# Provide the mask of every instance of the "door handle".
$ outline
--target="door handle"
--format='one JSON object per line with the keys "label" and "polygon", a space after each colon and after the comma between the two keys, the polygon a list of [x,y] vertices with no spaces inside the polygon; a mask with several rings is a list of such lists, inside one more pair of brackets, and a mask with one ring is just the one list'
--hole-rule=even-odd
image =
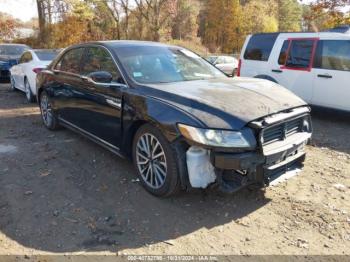
{"label": "door handle", "polygon": [[120,110],[121,106],[121,100],[119,99],[106,99],[106,102],[113,107],[119,108]]}
{"label": "door handle", "polygon": [[329,79],[333,77],[332,76],[328,74],[318,74],[317,76],[321,78],[325,78]]}
{"label": "door handle", "polygon": [[272,72],[278,73],[282,73],[284,71],[277,69],[272,69]]}

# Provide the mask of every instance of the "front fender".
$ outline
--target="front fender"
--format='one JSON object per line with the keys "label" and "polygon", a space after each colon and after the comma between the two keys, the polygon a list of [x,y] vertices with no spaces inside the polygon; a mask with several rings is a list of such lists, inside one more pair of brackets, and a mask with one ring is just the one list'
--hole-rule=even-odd
{"label": "front fender", "polygon": [[138,126],[143,123],[149,123],[157,127],[167,139],[170,143],[180,136],[180,134],[177,128],[177,123],[183,123],[189,125],[201,127],[204,126],[202,122],[186,112],[175,106],[169,104],[156,98],[147,96],[135,96],[132,95],[124,97],[122,118],[123,134],[123,141],[130,140],[136,131]]}

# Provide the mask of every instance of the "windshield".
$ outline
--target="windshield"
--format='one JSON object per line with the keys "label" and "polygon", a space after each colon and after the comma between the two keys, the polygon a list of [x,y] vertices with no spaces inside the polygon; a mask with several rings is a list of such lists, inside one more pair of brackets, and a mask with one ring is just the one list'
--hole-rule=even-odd
{"label": "windshield", "polygon": [[49,51],[45,50],[47,51],[35,51],[35,53],[39,59],[39,60],[44,61],[52,61],[56,56],[58,52],[54,51]]}
{"label": "windshield", "polygon": [[158,46],[124,46],[122,47],[115,47],[115,50],[123,66],[126,70],[129,76],[137,82],[142,83],[163,83],[209,79],[221,77],[225,77],[225,75],[196,54],[188,50],[176,47]]}
{"label": "windshield", "polygon": [[25,46],[18,46],[4,45],[0,45],[0,55],[8,55],[19,56],[26,50]]}

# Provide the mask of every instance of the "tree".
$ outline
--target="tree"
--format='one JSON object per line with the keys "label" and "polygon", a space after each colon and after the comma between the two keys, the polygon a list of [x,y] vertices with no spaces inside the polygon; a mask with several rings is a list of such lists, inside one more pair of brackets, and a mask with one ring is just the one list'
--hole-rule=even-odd
{"label": "tree", "polygon": [[223,52],[232,53],[234,49],[238,50],[241,42],[236,39],[240,37],[241,32],[242,18],[241,14],[242,14],[241,6],[239,0],[207,0],[203,6],[200,17],[203,19],[200,31],[203,43],[211,50],[209,51],[215,52],[219,49]]}
{"label": "tree", "polygon": [[350,5],[350,0],[318,0],[310,5],[310,11],[304,13],[304,19],[306,23],[310,30],[319,31],[335,27],[336,26],[344,24],[350,24],[350,12],[346,13],[342,9],[349,5]]}
{"label": "tree", "polygon": [[16,30],[19,25],[19,22],[14,18],[12,16],[2,12],[0,12],[0,41],[9,40],[15,38],[16,34]]}
{"label": "tree", "polygon": [[242,30],[244,34],[258,33],[269,32],[274,32],[278,31],[278,21],[277,17],[278,9],[277,4],[275,0],[251,0],[246,3],[243,8],[243,14],[245,23],[242,26]]}
{"label": "tree", "polygon": [[137,6],[140,13],[146,21],[148,25],[150,32],[150,40],[156,41],[160,41],[160,31],[169,17],[173,16],[173,10],[170,8],[174,2],[170,0],[134,0]]}
{"label": "tree", "polygon": [[172,20],[171,35],[173,39],[186,40],[193,39],[196,35],[198,30],[197,19],[199,12],[199,3],[195,1],[187,0],[177,0],[175,8],[175,14]]}
{"label": "tree", "polygon": [[297,0],[278,0],[278,10],[277,8],[278,16],[278,30],[282,32],[286,32],[301,31],[302,11],[301,5],[298,2]]}

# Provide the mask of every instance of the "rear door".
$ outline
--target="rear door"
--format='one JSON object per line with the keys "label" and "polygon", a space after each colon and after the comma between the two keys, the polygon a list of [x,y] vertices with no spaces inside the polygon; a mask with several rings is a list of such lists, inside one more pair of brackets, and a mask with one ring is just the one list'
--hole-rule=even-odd
{"label": "rear door", "polygon": [[[102,140],[115,147],[119,147],[121,135],[122,97],[123,91],[126,87],[119,70],[113,58],[107,49],[101,46],[91,46],[86,48],[81,73],[83,80],[82,90],[84,94],[79,105],[79,126],[97,139]],[[103,71],[111,74],[113,78],[111,83],[101,83],[93,81],[89,76],[91,73],[100,72]]]}
{"label": "rear door", "polygon": [[338,109],[350,111],[350,87],[349,83],[350,75],[350,40],[320,40],[318,44],[313,71],[314,81],[314,91],[312,100],[312,104]]}
{"label": "rear door", "polygon": [[50,93],[53,97],[54,102],[54,106],[57,111],[59,116],[63,121],[67,121],[71,124],[75,125],[79,124],[79,117],[77,114],[77,108],[79,110],[80,102],[83,98],[82,85],[83,84],[80,73],[81,68],[81,62],[83,54],[85,49],[81,47],[77,47],[69,50],[65,52],[53,69],[54,76],[53,78],[54,84],[50,84]]}
{"label": "rear door", "polygon": [[316,46],[318,39],[316,38],[306,38],[292,39],[293,38],[279,42],[275,45],[281,50],[278,58],[276,57],[272,63],[271,76],[281,85],[285,87],[309,103],[311,102],[312,98],[313,78],[312,67]]}

